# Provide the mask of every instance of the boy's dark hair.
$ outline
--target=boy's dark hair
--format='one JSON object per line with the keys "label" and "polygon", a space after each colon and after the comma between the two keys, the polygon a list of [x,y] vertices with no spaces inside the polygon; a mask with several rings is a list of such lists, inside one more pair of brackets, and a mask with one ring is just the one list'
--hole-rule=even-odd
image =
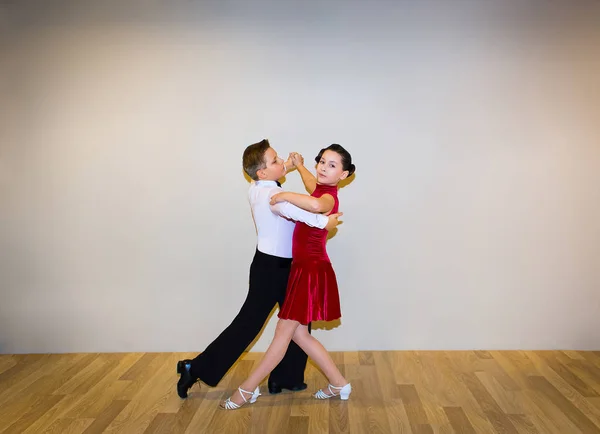
{"label": "boy's dark hair", "polygon": [[352,158],[349,152],[344,149],[341,145],[337,144],[332,144],[326,148],[322,148],[315,160],[318,164],[322,157],[322,156],[325,151],[330,150],[338,153],[341,157],[342,162],[343,170],[349,172],[348,176],[351,176],[355,172],[356,168],[354,164],[352,164]]}
{"label": "boy's dark hair", "polygon": [[245,150],[243,154],[243,168],[250,178],[254,180],[258,180],[257,171],[266,167],[265,160],[265,153],[270,147],[268,139],[264,139],[259,142],[249,145]]}

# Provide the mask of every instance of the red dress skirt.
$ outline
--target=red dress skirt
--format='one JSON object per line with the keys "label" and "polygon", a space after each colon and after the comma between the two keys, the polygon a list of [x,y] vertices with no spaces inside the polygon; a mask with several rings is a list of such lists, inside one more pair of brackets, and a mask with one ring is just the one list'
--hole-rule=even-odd
{"label": "red dress skirt", "polygon": [[[331,321],[341,318],[341,313],[337,280],[326,250],[327,230],[309,226],[297,221],[293,235],[292,253],[293,259],[290,272],[284,304],[280,307],[279,318],[295,320],[305,325],[314,321]],[[326,186],[318,184],[311,196],[318,197],[328,193],[334,197],[335,203],[331,213],[338,212],[339,204],[337,194],[337,186]]]}

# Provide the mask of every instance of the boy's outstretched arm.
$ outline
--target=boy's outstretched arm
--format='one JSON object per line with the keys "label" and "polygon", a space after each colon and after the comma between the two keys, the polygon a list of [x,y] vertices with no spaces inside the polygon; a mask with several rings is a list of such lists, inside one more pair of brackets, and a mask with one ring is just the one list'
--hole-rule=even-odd
{"label": "boy's outstretched arm", "polygon": [[272,212],[290,220],[302,222],[309,226],[327,230],[330,231],[339,224],[338,218],[344,214],[342,213],[337,213],[326,216],[322,214],[309,212],[296,206],[289,202],[279,202],[270,206]]}
{"label": "boy's outstretched arm", "polygon": [[289,172],[295,168],[295,165],[292,157],[293,153],[290,153],[288,158],[285,162],[284,164],[286,171],[286,173]]}

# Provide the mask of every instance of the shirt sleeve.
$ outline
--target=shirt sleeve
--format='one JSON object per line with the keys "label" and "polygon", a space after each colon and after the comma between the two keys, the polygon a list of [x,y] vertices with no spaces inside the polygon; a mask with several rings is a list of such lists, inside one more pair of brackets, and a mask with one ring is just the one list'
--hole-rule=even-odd
{"label": "shirt sleeve", "polygon": [[[326,226],[329,220],[328,217],[321,214],[309,212],[298,207],[288,202],[281,202],[270,206],[273,213],[292,220],[302,222],[312,227],[316,227],[322,229]],[[281,190],[274,189],[269,193],[269,198],[273,195],[281,191]]]}

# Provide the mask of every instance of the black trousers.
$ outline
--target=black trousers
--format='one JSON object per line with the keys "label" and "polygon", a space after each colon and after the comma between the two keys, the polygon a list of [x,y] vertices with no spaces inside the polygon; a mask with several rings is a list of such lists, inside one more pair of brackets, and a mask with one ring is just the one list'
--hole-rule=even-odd
{"label": "black trousers", "polygon": [[[280,309],[284,301],[292,259],[278,257],[265,254],[257,250],[250,268],[248,295],[238,314],[227,328],[200,354],[191,363],[190,374],[210,386],[216,386],[249,345],[256,337],[264,325],[274,307],[278,302]],[[283,359],[270,375],[270,380],[280,384],[293,385],[303,382],[307,359],[307,354],[292,340]],[[309,323],[309,333],[311,328]]]}

